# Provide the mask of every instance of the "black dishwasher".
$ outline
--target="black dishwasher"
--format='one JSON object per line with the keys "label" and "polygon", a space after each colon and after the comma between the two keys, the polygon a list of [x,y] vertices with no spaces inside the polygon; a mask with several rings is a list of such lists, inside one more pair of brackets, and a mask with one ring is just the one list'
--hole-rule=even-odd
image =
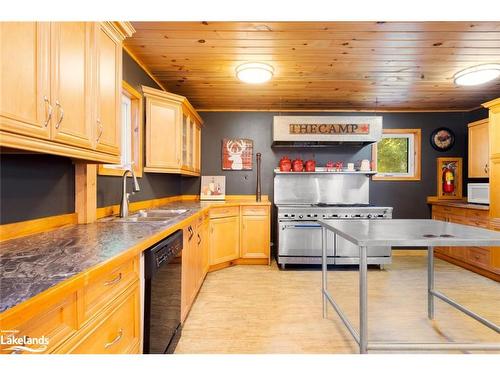
{"label": "black dishwasher", "polygon": [[173,353],[181,334],[181,280],[183,237],[183,230],[178,230],[157,244],[145,251],[145,292],[144,315],[144,337],[143,352],[149,354],[168,354]]}

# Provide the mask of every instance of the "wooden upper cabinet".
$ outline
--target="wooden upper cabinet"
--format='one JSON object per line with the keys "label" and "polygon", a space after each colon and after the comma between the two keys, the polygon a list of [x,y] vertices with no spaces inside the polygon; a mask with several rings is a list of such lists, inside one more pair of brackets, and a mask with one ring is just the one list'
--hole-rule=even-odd
{"label": "wooden upper cabinet", "polygon": [[489,174],[489,140],[488,119],[478,121],[468,124],[468,178],[488,178]]}
{"label": "wooden upper cabinet", "polygon": [[122,67],[122,48],[120,38],[114,33],[112,28],[105,23],[96,25],[96,40],[95,44],[96,50],[96,89],[97,107],[95,112],[96,116],[93,122],[93,126],[95,134],[96,149],[105,152],[120,156],[121,125],[121,108],[120,104]]}
{"label": "wooden upper cabinet", "polygon": [[21,134],[25,134],[39,138],[50,138],[50,87],[49,68],[50,58],[49,54],[50,48],[50,24],[33,22],[0,22],[0,77],[0,117],[0,130]]}
{"label": "wooden upper cabinet", "polygon": [[144,86],[143,91],[146,98],[146,164],[143,171],[161,173],[173,173],[199,176],[200,172],[196,170],[196,156],[200,153],[199,149],[200,142],[196,140],[196,128],[201,126],[202,120],[189,103],[185,97]]}
{"label": "wooden upper cabinet", "polygon": [[1,78],[0,113],[0,146],[15,148],[106,163],[119,162],[121,133],[120,113],[122,40],[135,31],[128,23],[116,22],[58,22],[46,23],[26,22],[22,23],[8,22],[0,24],[1,58],[0,65]]}
{"label": "wooden upper cabinet", "polygon": [[53,131],[53,139],[71,145],[88,148],[92,148],[92,130],[90,126],[91,102],[92,98],[91,83],[91,52],[92,22],[58,22],[51,24],[51,82],[52,104],[55,110],[52,117]]}

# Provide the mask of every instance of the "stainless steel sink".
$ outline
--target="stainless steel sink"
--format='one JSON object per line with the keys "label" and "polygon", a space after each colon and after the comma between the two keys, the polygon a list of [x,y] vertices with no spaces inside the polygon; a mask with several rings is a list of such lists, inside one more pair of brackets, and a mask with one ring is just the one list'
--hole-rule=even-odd
{"label": "stainless steel sink", "polygon": [[189,210],[185,209],[156,209],[152,210],[140,210],[137,215],[144,218],[157,218],[161,217],[166,218],[170,218],[178,216],[187,212]]}
{"label": "stainless steel sink", "polygon": [[110,219],[115,222],[126,222],[130,223],[151,222],[167,222],[172,220],[176,217],[185,213],[189,211],[188,209],[155,209],[151,210],[141,210],[136,213],[123,218],[117,217]]}

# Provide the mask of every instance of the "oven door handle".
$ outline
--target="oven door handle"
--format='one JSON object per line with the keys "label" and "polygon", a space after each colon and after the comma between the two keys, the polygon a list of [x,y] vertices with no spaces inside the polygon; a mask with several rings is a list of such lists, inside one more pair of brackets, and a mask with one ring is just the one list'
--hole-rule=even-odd
{"label": "oven door handle", "polygon": [[284,225],[282,229],[297,228],[319,228],[322,226],[319,224],[292,224],[290,225]]}

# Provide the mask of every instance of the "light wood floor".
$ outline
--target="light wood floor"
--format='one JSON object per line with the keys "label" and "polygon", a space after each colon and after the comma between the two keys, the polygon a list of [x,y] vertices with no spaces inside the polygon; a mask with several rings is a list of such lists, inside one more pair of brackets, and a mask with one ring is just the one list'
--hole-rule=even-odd
{"label": "light wood floor", "polygon": [[[331,307],[328,319],[322,319],[321,297],[320,293],[321,275],[319,270],[294,270],[279,271],[274,262],[272,266],[237,266],[208,274],[183,328],[182,336],[175,353],[358,353],[356,345]],[[391,265],[386,266],[386,270],[370,269],[368,274],[369,286],[369,340],[406,340],[426,342],[447,341],[473,341],[500,342],[499,335],[441,301],[436,300],[436,318],[434,322],[428,320],[426,314],[426,258],[422,256],[395,256]],[[478,275],[440,260],[436,260],[436,288],[490,320],[498,324],[500,320],[500,284]],[[329,272],[329,289],[352,322],[357,328],[358,273],[351,269]]]}

